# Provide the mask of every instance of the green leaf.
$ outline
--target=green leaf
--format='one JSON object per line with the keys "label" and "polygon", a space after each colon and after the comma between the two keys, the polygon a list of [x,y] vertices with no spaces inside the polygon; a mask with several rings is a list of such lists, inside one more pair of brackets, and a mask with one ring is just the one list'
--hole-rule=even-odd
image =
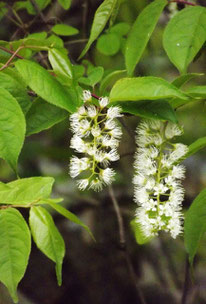
{"label": "green leaf", "polygon": [[26,114],[32,103],[31,102],[30,98],[27,93],[26,88],[26,86],[22,85],[19,81],[19,79],[16,79],[6,73],[2,72],[0,72],[0,88],[3,88],[7,90],[18,102],[24,114]]}
{"label": "green leaf", "polygon": [[51,260],[56,263],[56,272],[58,283],[58,285],[61,285],[62,280],[61,276],[63,259],[65,254],[65,248],[64,241],[56,226],[55,225],[53,220],[50,214],[42,207],[38,206],[39,207],[32,207],[30,210],[30,214],[29,221],[33,238],[38,248]]}
{"label": "green leaf", "polygon": [[16,100],[9,92],[2,88],[0,88],[0,110],[1,108],[0,115],[0,157],[7,161],[14,171],[16,172],[17,166],[17,161],[21,150],[23,145],[25,135],[26,125],[24,116],[20,107]]}
{"label": "green leaf", "polygon": [[111,88],[117,80],[121,79],[122,77],[126,76],[126,70],[115,70],[117,71],[113,71],[106,76],[101,82],[100,87],[100,94],[106,93],[105,92],[108,87]]}
{"label": "green leaf", "polygon": [[27,266],[31,248],[31,238],[29,229],[25,221],[20,212],[13,208],[9,208],[7,209],[1,209],[0,212],[0,276],[0,280],[8,289],[11,295],[14,302],[17,303],[18,301],[17,292],[16,294],[17,285],[24,275]]}
{"label": "green leaf", "polygon": [[58,81],[46,70],[38,64],[34,62],[27,60],[18,60],[15,64],[17,69],[29,87],[41,97],[48,102],[66,110],[70,112],[75,112],[77,105],[73,101],[72,97]]}
{"label": "green leaf", "polygon": [[187,93],[193,97],[198,98],[198,97],[202,99],[202,98],[206,98],[206,86],[194,86],[196,87],[192,87],[187,90]]}
{"label": "green leaf", "polygon": [[55,73],[60,74],[61,74],[70,78],[71,80],[73,77],[72,65],[67,55],[66,55],[60,50],[54,48],[49,50],[48,55],[49,60]]}
{"label": "green leaf", "polygon": [[206,231],[206,189],[205,189],[200,192],[200,193],[195,199],[186,214],[184,228],[184,239],[186,251],[188,252],[189,256],[189,260],[192,265],[193,261],[193,260],[195,256],[200,242],[203,236]]}
{"label": "green leaf", "polygon": [[8,204],[17,205],[22,205],[38,203],[41,200],[49,197],[51,193],[54,180],[52,177],[33,177],[29,178],[25,178],[16,180],[7,184],[10,190],[6,190],[0,191],[0,204],[4,204],[10,205]]}
{"label": "green leaf", "polygon": [[101,35],[97,41],[97,45],[96,46],[99,52],[107,56],[112,56],[116,54],[119,51],[120,47],[120,40],[118,35],[114,33],[110,33],[102,35]]}
{"label": "green leaf", "polygon": [[154,77],[148,76],[149,77],[128,78],[124,78],[117,81],[113,87],[110,93],[110,103],[117,101],[121,102],[126,101],[149,100],[154,100],[168,98],[177,97],[186,101],[188,98],[186,95],[174,86],[165,80],[161,78]]}
{"label": "green leaf", "polygon": [[96,40],[103,30],[113,11],[116,5],[117,1],[118,0],[105,0],[98,8],[96,11],[93,22],[91,30],[89,39],[85,47],[79,57],[80,60],[87,52],[91,46],[94,41]]}
{"label": "green leaf", "polygon": [[134,218],[130,223],[132,231],[133,231],[136,241],[139,245],[142,245],[150,241],[153,237],[146,237],[143,233],[142,228],[141,230],[140,224],[138,224],[135,220]]}
{"label": "green leaf", "polygon": [[60,48],[63,50],[64,45],[64,41],[59,37],[55,35],[51,34],[53,35],[50,35],[47,39],[47,43],[48,41],[51,45],[51,47]]}
{"label": "green leaf", "polygon": [[206,137],[202,137],[198,139],[190,145],[189,144],[189,148],[188,146],[189,150],[187,154],[186,154],[184,158],[187,158],[191,156],[197,152],[198,151],[206,147]]}
{"label": "green leaf", "polygon": [[33,134],[38,133],[49,128],[65,119],[68,115],[68,112],[64,110],[50,104],[49,104],[40,98],[37,98],[33,103],[26,116],[26,136],[32,135]]}
{"label": "green leaf", "polygon": [[111,33],[115,33],[120,36],[124,36],[128,34],[126,33],[128,33],[130,29],[130,25],[128,23],[122,22],[120,23],[118,23],[114,25],[114,26],[109,29],[110,34]]}
{"label": "green leaf", "polygon": [[24,9],[26,9],[28,13],[29,14],[34,15],[36,14],[36,10],[34,8],[32,4],[29,0],[25,1],[18,1],[14,3],[13,8],[14,11],[18,11]]}
{"label": "green leaf", "polygon": [[165,0],[155,0],[150,4],[140,13],[132,27],[127,40],[125,56],[126,64],[127,71],[129,76],[131,76],[144,51],[147,44],[160,16],[164,8],[168,2]]}
{"label": "green leaf", "polygon": [[145,118],[149,118],[163,120],[167,120],[176,123],[178,122],[175,111],[173,109],[166,100],[157,100],[151,101],[147,100],[145,101],[138,101],[120,102],[116,102],[113,104],[118,105],[122,108],[122,112],[130,113],[131,114]]}
{"label": "green leaf", "polygon": [[79,33],[79,30],[71,26],[64,24],[56,24],[56,25],[52,27],[52,31],[56,34],[62,36],[70,36],[75,35]]}
{"label": "green leaf", "polygon": [[190,64],[204,43],[206,39],[206,8],[199,6],[195,6],[193,7],[189,7],[182,10],[173,17],[168,24],[165,30],[163,38],[163,45],[166,52],[170,60],[177,68],[181,73],[186,73],[188,65]]}
{"label": "green leaf", "polygon": [[83,84],[88,85],[93,87],[99,82],[100,82],[103,76],[104,71],[103,67],[94,67],[88,74],[88,78],[84,77],[80,77],[78,81]]}
{"label": "green leaf", "polygon": [[48,201],[48,204],[55,210],[63,216],[65,217],[76,224],[79,225],[85,229],[90,235],[94,240],[94,237],[91,231],[87,225],[86,225],[74,214],[60,205],[58,205],[50,201]]}
{"label": "green leaf", "polygon": [[71,4],[71,0],[58,0],[59,4],[66,10],[68,10],[70,8]]}
{"label": "green leaf", "polygon": [[179,88],[183,85],[190,81],[192,79],[196,77],[203,76],[205,75],[202,73],[187,73],[189,74],[184,74],[178,77],[174,80],[173,80],[172,84],[178,88]]}
{"label": "green leaf", "polygon": [[35,0],[36,4],[37,4],[39,9],[42,10],[46,8],[51,2],[51,0]]}

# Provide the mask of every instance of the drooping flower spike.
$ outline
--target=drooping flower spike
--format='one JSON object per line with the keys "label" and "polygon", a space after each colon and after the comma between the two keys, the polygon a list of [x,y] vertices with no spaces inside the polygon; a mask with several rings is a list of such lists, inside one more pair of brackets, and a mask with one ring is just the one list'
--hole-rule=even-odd
{"label": "drooping flower spike", "polygon": [[90,91],[84,91],[83,94],[84,105],[79,108],[78,111],[70,116],[70,123],[71,129],[74,134],[72,138],[70,147],[74,149],[77,152],[83,154],[83,157],[73,156],[70,161],[70,175],[73,179],[78,176],[82,177],[76,181],[80,190],[84,190],[87,188],[97,191],[102,190],[103,185],[109,185],[113,181],[115,173],[113,169],[109,167],[110,162],[118,160],[119,156],[117,150],[122,133],[121,129],[116,123],[115,118],[122,116],[120,107],[113,107],[107,108],[109,101],[107,97],[103,97],[99,98],[99,107],[92,103],[92,96]]}
{"label": "drooping flower spike", "polygon": [[164,123],[157,120],[144,120],[138,125],[137,132],[136,142],[138,146],[134,163],[135,173],[133,181],[135,187],[134,192],[135,201],[138,205],[136,212],[136,221],[140,226],[143,233],[146,237],[150,237],[156,235],[162,230],[171,233],[172,238],[176,238],[182,231],[182,220],[183,216],[181,212],[181,206],[184,195],[184,191],[179,180],[184,179],[185,169],[182,165],[177,164],[180,159],[188,152],[188,147],[180,143],[174,144],[169,141],[174,137],[181,135],[183,131],[179,126],[170,122]]}

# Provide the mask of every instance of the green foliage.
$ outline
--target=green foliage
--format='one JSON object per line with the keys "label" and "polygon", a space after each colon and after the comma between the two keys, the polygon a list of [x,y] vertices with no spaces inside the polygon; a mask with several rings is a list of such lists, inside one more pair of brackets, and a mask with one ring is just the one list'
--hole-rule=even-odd
{"label": "green foliage", "polygon": [[181,73],[186,73],[188,66],[194,58],[204,43],[206,39],[206,8],[198,6],[194,7],[189,7],[184,9],[177,14],[171,19],[166,28],[164,34],[163,38],[163,42],[164,48],[168,56],[171,61],[177,68]]}
{"label": "green foliage", "polygon": [[73,74],[72,67],[71,63],[67,55],[66,55],[60,50],[53,48],[49,50],[48,54],[48,58],[50,62],[55,73],[60,74],[61,76],[61,74],[71,79],[73,78]]}
{"label": "green foliage", "polygon": [[120,40],[117,34],[113,33],[109,33],[107,34],[101,35],[97,42],[97,49],[103,54],[108,56],[112,56],[114,55],[119,51],[120,47]]}
{"label": "green foliage", "polygon": [[133,233],[134,233],[135,239],[138,244],[141,245],[148,243],[152,238],[150,237],[146,237],[141,229],[140,225],[134,220],[136,219],[133,219],[130,223],[131,228]]}
{"label": "green foliage", "polygon": [[0,157],[7,161],[14,171],[16,172],[17,168],[17,161],[21,150],[23,145],[25,134],[26,127],[25,120],[22,110],[17,101],[9,92],[2,88],[0,88],[0,109],[1,107],[0,116]]}
{"label": "green foliage", "polygon": [[190,145],[189,146],[189,150],[185,157],[186,158],[187,158],[191,156],[200,150],[206,147],[206,137],[201,137],[203,138],[199,138],[194,142]]}
{"label": "green foliage", "polygon": [[68,10],[69,9],[71,4],[71,0],[58,0],[59,4],[66,10]]}
{"label": "green foliage", "polygon": [[167,4],[167,0],[155,0],[143,10],[137,18],[130,31],[129,36],[127,40],[125,56],[126,66],[129,76],[131,76],[134,70],[136,65],[139,61],[143,53],[152,33],[154,29],[162,11]]}
{"label": "green foliage", "polygon": [[52,31],[56,34],[62,36],[72,36],[78,34],[79,30],[71,26],[64,24],[56,24],[56,25],[52,27]]}
{"label": "green foliage", "polygon": [[62,282],[61,276],[63,259],[65,254],[65,246],[64,241],[56,226],[55,225],[53,220],[50,214],[43,207],[37,206],[39,207],[31,207],[30,212],[29,222],[33,238],[38,248],[51,260],[56,263],[56,274],[59,286]]}
{"label": "green foliage", "polygon": [[29,229],[25,221],[20,212],[13,208],[9,208],[7,209],[0,209],[0,262],[0,280],[8,289],[12,297],[14,302],[17,303],[18,299],[16,291],[17,285],[24,275],[27,266],[31,248],[31,238]]}
{"label": "green foliage", "polygon": [[103,30],[111,15],[116,6],[117,0],[105,0],[99,7],[96,12],[94,18],[93,22],[89,39],[79,58],[79,59],[83,57],[87,52],[91,46],[94,41],[96,40]]}
{"label": "green foliage", "polygon": [[184,228],[185,233],[184,234],[185,248],[189,255],[189,260],[191,264],[192,264],[198,248],[200,242],[203,236],[206,231],[206,189],[205,189],[201,191],[201,192],[195,199],[186,214]]}

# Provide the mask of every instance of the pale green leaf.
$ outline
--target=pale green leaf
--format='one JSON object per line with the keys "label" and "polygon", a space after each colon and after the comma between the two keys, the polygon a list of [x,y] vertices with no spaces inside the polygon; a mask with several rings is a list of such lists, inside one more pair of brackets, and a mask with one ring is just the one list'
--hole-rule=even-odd
{"label": "pale green leaf", "polygon": [[127,40],[125,56],[126,63],[126,67],[129,75],[131,76],[144,51],[147,44],[160,16],[164,8],[168,2],[165,0],[155,0],[144,9],[137,18],[135,22],[132,27]]}
{"label": "pale green leaf", "polygon": [[206,96],[206,86],[197,86],[193,87],[190,87],[187,91],[187,93],[193,97],[198,98],[198,97],[202,99],[203,97],[205,100]]}
{"label": "pale green leaf", "polygon": [[192,79],[196,77],[204,76],[204,74],[202,73],[187,73],[189,74],[184,74],[180,76],[173,80],[172,84],[178,88],[179,88],[183,85],[190,81]]}
{"label": "pale green leaf", "polygon": [[58,0],[59,4],[66,10],[68,10],[70,8],[71,4],[71,0]]}
{"label": "pale green leaf", "polygon": [[17,168],[17,161],[24,142],[26,126],[25,119],[22,111],[17,101],[9,92],[2,88],[0,88],[0,107],[1,111],[0,112],[0,157],[7,161],[15,172]]}
{"label": "pale green leaf", "polygon": [[153,237],[146,237],[143,232],[139,223],[138,224],[134,218],[130,223],[132,231],[133,231],[135,238],[136,242],[140,245],[142,245],[150,241]]}
{"label": "pale green leaf", "polygon": [[206,189],[205,189],[200,192],[200,193],[195,199],[186,214],[184,226],[184,238],[185,246],[186,250],[189,255],[189,260],[191,264],[192,264],[198,248],[201,240],[203,236],[206,231]]}
{"label": "pale green leaf", "polygon": [[40,98],[37,98],[33,103],[26,116],[26,136],[32,135],[33,134],[38,133],[49,128],[65,119],[68,115],[68,112],[46,102]]}
{"label": "pale green leaf", "polygon": [[48,55],[49,60],[55,73],[60,74],[61,74],[70,78],[73,78],[72,64],[71,63],[68,57],[68,56],[61,52],[62,51],[54,48],[49,50]]}
{"label": "pale green leaf", "polygon": [[52,27],[52,31],[56,34],[62,36],[70,36],[75,35],[79,33],[79,30],[71,26],[64,24],[56,24],[56,25]]}
{"label": "pale green leaf", "polygon": [[38,206],[39,207],[32,207],[30,210],[30,214],[29,221],[33,238],[38,248],[51,260],[56,263],[56,272],[58,283],[58,285],[61,285],[62,278],[61,277],[63,259],[65,254],[65,248],[64,241],[56,226],[55,225],[53,220],[50,214],[42,207]]}
{"label": "pale green leaf", "polygon": [[8,289],[11,295],[14,302],[17,303],[18,299],[16,291],[18,284],[24,275],[27,266],[31,248],[31,238],[29,229],[25,221],[20,212],[13,208],[6,209],[0,209],[0,280]]}
{"label": "pale green leaf", "polygon": [[107,23],[116,5],[117,1],[118,0],[104,0],[102,4],[100,5],[96,11],[93,22],[91,30],[89,39],[79,58],[79,59],[83,57],[87,52],[91,46],[94,41],[96,40],[103,30]]}
{"label": "pale green leaf", "polygon": [[38,64],[34,62],[27,60],[18,60],[15,64],[17,69],[21,75],[24,79],[28,86],[41,97],[48,102],[66,110],[70,112],[75,112],[77,106],[74,102],[71,96],[67,90],[56,80],[54,76],[50,75],[49,72],[42,67]]}
{"label": "pale green leaf", "polygon": [[94,240],[94,237],[91,231],[87,225],[86,225],[74,214],[60,205],[55,204],[54,202],[48,201],[48,204],[59,213],[63,216],[65,217],[76,224],[82,226],[90,235]]}
{"label": "pale green leaf", "polygon": [[188,98],[184,93],[174,86],[165,80],[161,78],[149,76],[148,77],[126,78],[121,79],[116,82],[112,89],[110,93],[110,101],[111,103],[116,101],[120,102],[127,101],[150,100],[164,99],[167,98],[177,97],[186,101]]}
{"label": "pale green leaf", "polygon": [[109,30],[110,33],[115,33],[120,36],[124,36],[128,34],[126,33],[128,33],[130,29],[130,25],[129,24],[124,22],[119,22],[121,23],[118,23],[111,27]]}
{"label": "pale green leaf", "polygon": [[201,6],[195,6],[186,8],[177,13],[169,22],[165,30],[163,38],[163,45],[166,52],[168,56],[171,61],[177,68],[181,73],[186,73],[188,65],[190,64],[204,43],[206,39],[206,8]]}
{"label": "pale green leaf", "polygon": [[100,36],[97,41],[97,45],[96,46],[99,52],[107,56],[112,56],[116,54],[120,49],[120,40],[119,36],[115,33],[109,33]]}

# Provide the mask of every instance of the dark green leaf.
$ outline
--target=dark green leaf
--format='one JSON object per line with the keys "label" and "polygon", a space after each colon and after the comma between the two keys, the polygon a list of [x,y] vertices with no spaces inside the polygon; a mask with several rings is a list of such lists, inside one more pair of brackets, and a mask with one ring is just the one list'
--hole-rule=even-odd
{"label": "dark green leaf", "polygon": [[15,65],[17,69],[21,75],[24,79],[28,86],[41,97],[48,102],[66,110],[70,112],[75,112],[77,106],[74,102],[70,94],[65,89],[53,76],[49,74],[49,72],[36,63],[28,60],[18,60]]}
{"label": "dark green leaf", "polygon": [[171,61],[177,68],[181,73],[186,73],[188,65],[190,64],[204,43],[206,39],[206,8],[201,6],[195,6],[186,8],[177,13],[170,21],[167,26],[164,33],[163,40],[163,45],[166,52],[168,56]]}
{"label": "dark green leaf", "polygon": [[64,24],[56,24],[56,25],[52,27],[52,31],[56,34],[62,36],[70,36],[75,35],[79,33],[79,30],[71,26]]}
{"label": "dark green leaf", "polygon": [[115,33],[109,33],[107,34],[101,35],[97,41],[97,43],[96,48],[97,46],[98,51],[105,55],[110,56],[114,55],[119,51],[120,47],[120,41],[119,36]]}
{"label": "dark green leaf", "polygon": [[146,237],[143,233],[142,228],[141,230],[140,224],[138,224],[135,220],[134,218],[130,223],[132,231],[133,231],[136,241],[138,244],[142,245],[148,242],[153,238],[151,237]]}
{"label": "dark green leaf", "polygon": [[67,55],[66,55],[60,50],[54,48],[49,50],[48,55],[49,60],[55,73],[60,74],[61,74],[70,78],[73,78],[72,65]]}
{"label": "dark green leaf", "polygon": [[205,189],[201,191],[201,192],[195,199],[186,214],[184,228],[184,238],[186,250],[188,252],[189,256],[189,260],[192,265],[193,261],[193,260],[195,256],[200,242],[203,236],[203,235],[206,231],[206,189]]}
{"label": "dark green leaf", "polygon": [[56,263],[56,272],[58,283],[60,286],[62,281],[61,275],[62,269],[62,264],[65,253],[65,248],[64,241],[56,226],[55,225],[51,216],[43,207],[37,206],[39,207],[32,207],[30,210],[30,214],[29,221],[33,238],[38,248],[51,260]]}
{"label": "dark green leaf", "polygon": [[118,0],[104,0],[103,2],[98,8],[95,14],[93,22],[89,39],[79,58],[79,59],[83,57],[87,52],[89,49],[91,45],[98,37],[101,33],[110,17],[116,5],[117,1]]}
{"label": "dark green leaf", "polygon": [[23,145],[25,135],[26,125],[24,116],[22,111],[17,101],[9,92],[2,88],[0,88],[0,110],[1,108],[0,115],[0,157],[7,161],[15,172],[17,168],[17,161],[21,150]]}
{"label": "dark green leaf", "polygon": [[17,303],[18,299],[16,291],[17,286],[19,282],[22,278],[25,272],[27,266],[31,248],[31,239],[30,232],[26,223],[20,212],[13,208],[6,209],[1,209],[0,212],[0,276],[0,280],[8,289],[11,295],[14,302]]}
{"label": "dark green leaf", "polygon": [[190,145],[189,144],[189,148],[188,146],[189,150],[187,154],[186,153],[185,158],[187,158],[194,154],[200,150],[206,147],[206,137],[203,137],[198,139]]}
{"label": "dark green leaf", "polygon": [[126,63],[126,67],[129,75],[131,76],[134,70],[136,65],[139,61],[149,40],[151,35],[164,8],[168,2],[165,0],[155,0],[144,9],[137,18],[130,31],[127,42],[126,47],[125,57]]}
{"label": "dark green leaf", "polygon": [[149,100],[154,100],[168,98],[177,97],[186,101],[189,98],[177,88],[163,79],[155,77],[147,77],[129,78],[125,78],[118,80],[111,90],[110,95],[110,101],[113,102],[117,101],[121,102],[126,101]]}
{"label": "dark green leaf", "polygon": [[103,76],[104,71],[103,67],[94,67],[96,68],[92,68],[92,69],[88,74],[88,78],[82,77],[80,77],[78,81],[83,84],[88,85],[93,87],[99,82],[100,82]]}
{"label": "dark green leaf", "polygon": [[65,119],[68,116],[68,112],[64,110],[50,104],[49,104],[40,98],[37,98],[33,103],[26,116],[27,125],[26,128],[26,135],[28,136],[33,134],[38,133],[49,128]]}

